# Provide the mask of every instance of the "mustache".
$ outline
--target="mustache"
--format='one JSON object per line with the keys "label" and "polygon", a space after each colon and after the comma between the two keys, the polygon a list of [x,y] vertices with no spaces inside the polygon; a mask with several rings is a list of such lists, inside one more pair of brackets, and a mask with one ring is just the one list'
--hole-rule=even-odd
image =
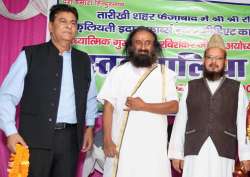
{"label": "mustache", "polygon": [[214,67],[218,68],[219,66],[216,64],[210,63],[212,64],[207,65],[210,67]]}
{"label": "mustache", "polygon": [[149,54],[149,50],[145,49],[140,49],[139,48],[138,53],[144,53]]}

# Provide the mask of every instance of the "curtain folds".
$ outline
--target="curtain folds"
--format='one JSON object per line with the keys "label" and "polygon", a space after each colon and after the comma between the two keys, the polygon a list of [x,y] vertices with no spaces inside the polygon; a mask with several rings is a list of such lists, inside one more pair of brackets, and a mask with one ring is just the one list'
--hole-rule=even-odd
{"label": "curtain folds", "polygon": [[[39,12],[39,15],[35,15],[34,11],[30,12],[26,9],[32,8],[35,9],[35,7],[30,5],[31,1],[26,0],[0,0],[0,21],[1,26],[0,31],[1,36],[0,49],[0,86],[12,63],[14,62],[22,47],[26,45],[30,45],[40,43],[45,41],[46,28],[47,18]],[[6,146],[6,138],[3,132],[0,130],[0,177],[7,177],[7,164],[9,157],[9,152]],[[41,9],[47,5],[42,4],[36,5]],[[11,14],[13,18],[6,17]],[[14,17],[19,19],[18,21],[13,19]],[[1,14],[6,13],[6,11],[8,15],[1,15]],[[20,13],[13,14],[18,11]],[[22,16],[17,17],[22,13]],[[20,20],[22,18],[27,20]],[[34,3],[36,1],[32,1]]]}
{"label": "curtain folds", "polygon": [[40,13],[46,16],[48,12],[48,0],[29,0],[29,1],[25,8],[20,12],[16,14],[14,13],[9,12],[9,11],[6,7],[4,1],[0,1],[0,14],[7,18],[14,20],[26,20],[38,15]]}

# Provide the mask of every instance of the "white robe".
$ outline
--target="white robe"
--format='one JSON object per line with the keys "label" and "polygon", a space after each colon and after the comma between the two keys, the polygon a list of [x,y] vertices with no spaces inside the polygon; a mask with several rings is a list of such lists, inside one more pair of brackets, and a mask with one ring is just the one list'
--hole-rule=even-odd
{"label": "white robe", "polygon": [[[119,163],[117,177],[171,177],[171,172],[170,163],[167,154],[167,120],[166,115],[157,114],[140,111],[130,111],[127,126],[124,135],[119,156]],[[126,98],[130,95],[137,82],[145,71],[145,68],[136,68],[129,62],[113,69],[109,74],[98,96],[98,100],[102,101],[105,100],[109,101],[114,107],[112,126],[112,138],[115,144],[117,143],[120,132],[122,119],[124,119],[124,111]],[[162,103],[162,77],[160,67],[159,65],[144,81],[133,97],[141,97],[145,102],[152,103]],[[174,100],[178,100],[175,84],[175,77],[174,73],[166,68],[166,101]],[[113,158],[107,158],[104,165],[104,177],[112,177],[113,163]]]}
{"label": "white robe", "polygon": [[[198,155],[189,155],[184,157],[184,150],[185,132],[187,120],[187,112],[186,101],[188,90],[188,86],[186,86],[181,99],[179,109],[174,124],[170,141],[168,154],[170,159],[184,159],[184,167],[182,177],[232,177],[232,173],[234,170],[234,166],[235,162],[231,159],[219,156],[215,146],[211,138],[209,136],[202,146],[200,151]],[[242,85],[241,85],[239,90],[238,99],[237,124],[237,136],[238,142],[239,156],[240,160],[250,160],[250,143],[245,144],[246,138],[246,113],[248,102],[246,94]],[[217,81],[208,81],[208,85],[210,89],[211,93],[214,93],[218,87],[221,81],[221,79]]]}

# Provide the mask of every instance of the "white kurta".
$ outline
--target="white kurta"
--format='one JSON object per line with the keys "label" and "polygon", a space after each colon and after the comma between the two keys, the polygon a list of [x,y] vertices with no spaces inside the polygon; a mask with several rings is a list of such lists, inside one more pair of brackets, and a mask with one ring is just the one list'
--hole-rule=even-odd
{"label": "white kurta", "polygon": [[[185,132],[187,120],[187,113],[186,100],[188,91],[188,87],[187,85],[184,91],[180,102],[179,111],[177,114],[173,128],[169,146],[169,150],[168,154],[170,159],[184,159],[184,166],[183,173],[182,177],[232,177],[232,173],[234,170],[234,160],[219,156],[215,146],[210,136],[204,143],[198,155],[189,155],[184,157],[184,150]],[[246,144],[246,113],[248,102],[247,96],[242,85],[241,84],[239,91],[238,100],[237,123],[237,136],[238,142],[239,156],[240,160],[250,160],[250,143]],[[208,81],[208,85],[210,89],[211,93],[214,93],[218,87],[221,81],[221,79],[217,81]]]}
{"label": "white kurta", "polygon": [[[127,126],[124,135],[119,156],[119,163],[117,177],[171,177],[170,163],[167,154],[167,122],[166,115],[163,115],[140,111],[130,111]],[[137,82],[145,71],[145,68],[136,68],[129,62],[113,69],[108,76],[98,96],[99,101],[108,100],[114,107],[112,127],[112,138],[115,144],[117,143],[121,127],[121,123],[124,118],[125,111],[124,111],[126,99],[131,93]],[[152,103],[162,103],[162,77],[160,67],[159,65],[145,80],[133,97],[141,97],[145,102]],[[174,100],[178,100],[175,84],[175,74],[166,68],[166,101]],[[112,177],[113,163],[113,158],[107,158],[104,165],[104,177]]]}

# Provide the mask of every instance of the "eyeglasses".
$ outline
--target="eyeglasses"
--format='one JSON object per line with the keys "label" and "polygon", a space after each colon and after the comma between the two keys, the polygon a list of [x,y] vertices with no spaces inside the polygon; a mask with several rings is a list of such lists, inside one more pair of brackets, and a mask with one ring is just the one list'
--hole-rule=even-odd
{"label": "eyeglasses", "polygon": [[210,60],[212,60],[221,61],[225,59],[223,57],[211,56],[205,56],[205,59]]}

